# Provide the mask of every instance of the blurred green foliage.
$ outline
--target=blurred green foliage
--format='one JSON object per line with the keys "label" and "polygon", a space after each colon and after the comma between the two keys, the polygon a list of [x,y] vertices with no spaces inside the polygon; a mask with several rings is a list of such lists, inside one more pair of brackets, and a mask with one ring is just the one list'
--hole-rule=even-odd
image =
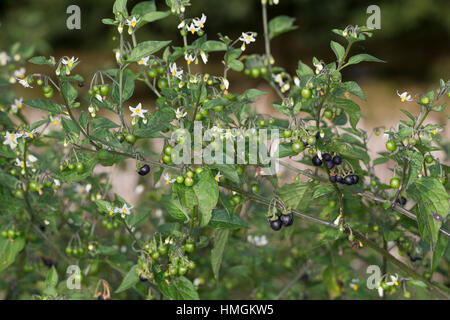
{"label": "blurred green foliage", "polygon": [[[364,25],[368,16],[366,10],[369,5],[376,4],[381,8],[381,30],[377,32],[377,37],[368,43],[372,52],[390,62],[378,71],[385,76],[401,76],[433,81],[450,71],[449,41],[450,37],[450,0],[388,0],[375,2],[358,0],[324,0],[320,1],[308,0],[281,0],[279,5],[273,8],[272,16],[288,13],[297,19],[298,30],[279,38],[274,43],[274,53],[277,59],[286,63],[288,68],[294,70],[296,59],[304,57],[310,58],[313,53],[322,54],[324,59],[331,59],[329,49],[330,29],[349,25]],[[52,49],[81,49],[86,50],[104,47],[106,55],[111,47],[113,30],[102,24],[100,18],[110,17],[112,0],[36,0],[0,0],[0,30],[2,34],[0,41],[0,48],[6,48],[15,41],[27,41],[35,45],[41,54],[50,54]],[[259,0],[193,0],[192,15],[200,15],[203,11],[208,17],[207,29],[210,36],[220,32],[234,37],[247,30],[262,32]],[[163,39],[176,38],[176,17],[171,17],[146,28],[147,33],[142,36],[159,40]],[[66,8],[73,4],[80,6],[82,13],[82,30],[67,30],[66,25]],[[157,0],[156,3],[160,10],[167,9],[164,0]],[[262,40],[253,49],[258,52],[263,46]],[[129,1],[133,4],[139,1]]]}

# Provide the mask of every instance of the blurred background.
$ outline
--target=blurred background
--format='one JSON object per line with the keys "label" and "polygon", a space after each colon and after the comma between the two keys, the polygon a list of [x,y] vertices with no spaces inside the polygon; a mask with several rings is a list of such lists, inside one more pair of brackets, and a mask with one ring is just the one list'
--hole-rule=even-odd
{"label": "blurred background", "polygon": [[[347,0],[280,0],[280,4],[269,8],[269,19],[281,14],[295,17],[298,29],[278,37],[272,42],[272,49],[277,65],[284,66],[290,73],[294,73],[299,59],[311,65],[312,57],[315,56],[327,62],[333,61],[334,55],[329,46],[330,40],[341,40],[330,30],[350,25],[365,25],[369,16],[366,12],[368,5],[378,5],[381,10],[381,30],[376,31],[373,38],[354,46],[353,53],[367,52],[388,62],[384,64],[363,63],[344,72],[344,79],[358,81],[365,93],[368,101],[358,101],[366,117],[359,126],[368,131],[376,127],[394,125],[406,117],[399,111],[402,107],[415,114],[419,108],[413,103],[402,104],[395,91],[408,91],[414,95],[436,87],[440,78],[448,79],[450,72],[450,0],[393,0],[377,1]],[[0,0],[0,51],[10,48],[13,43],[18,41],[36,46],[36,55],[71,56],[79,57],[82,63],[76,69],[89,82],[95,70],[116,67],[112,50],[117,44],[115,28],[102,24],[101,19],[111,17],[114,0],[20,0]],[[262,32],[261,5],[259,0],[193,0],[192,7],[187,9],[187,16],[194,17],[204,13],[208,16],[206,29],[209,39],[216,39],[219,32],[234,39],[244,31],[255,31],[260,33],[256,43],[248,46],[247,53],[264,52]],[[181,45],[181,38],[177,30],[177,17],[172,17],[146,25],[137,34],[138,41],[172,39],[174,45]],[[250,87],[254,87],[271,92],[270,88],[263,80],[250,78],[241,73],[230,72],[231,91],[241,92]],[[81,30],[68,30],[66,26],[66,8],[73,3],[81,7]],[[152,106],[153,97],[145,87],[139,85],[130,104],[143,101],[144,106]],[[197,67],[212,74],[220,73],[221,67],[221,54],[213,54],[208,64]],[[269,103],[277,98],[273,94],[258,100],[256,107],[263,113],[278,115]],[[371,145],[373,155],[384,148],[383,138],[372,136]],[[29,99],[39,97],[39,92],[24,91],[18,88],[17,95]],[[446,113],[434,114],[429,121],[447,123]],[[164,0],[155,0],[158,10],[168,10]],[[139,1],[129,0],[129,9]],[[448,127],[443,135],[449,137]],[[131,187],[137,181],[129,181]],[[30,65],[28,72],[34,70]]]}

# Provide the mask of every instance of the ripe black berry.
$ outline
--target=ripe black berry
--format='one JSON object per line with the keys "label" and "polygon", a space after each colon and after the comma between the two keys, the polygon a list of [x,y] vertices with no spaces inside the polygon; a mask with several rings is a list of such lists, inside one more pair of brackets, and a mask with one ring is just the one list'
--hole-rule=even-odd
{"label": "ripe black berry", "polygon": [[150,171],[150,166],[146,164],[140,168],[138,172],[139,175],[143,176],[147,175]]}
{"label": "ripe black berry", "polygon": [[144,282],[147,281],[147,278],[142,275],[139,276],[140,281]]}
{"label": "ripe black berry", "polygon": [[357,175],[353,175],[351,176],[353,180],[353,184],[357,184],[359,180],[359,176]]}
{"label": "ripe black berry", "polygon": [[397,201],[397,203],[398,203],[402,206],[403,206],[407,203],[407,199],[405,197],[401,196]]}
{"label": "ripe black berry", "polygon": [[342,158],[340,156],[336,155],[337,156],[334,156],[332,160],[334,164],[339,165],[342,163]]}
{"label": "ripe black berry", "polygon": [[320,132],[317,132],[315,135],[316,139],[319,139],[320,137]]}
{"label": "ripe black berry", "polygon": [[314,166],[321,166],[322,164],[322,162],[318,156],[317,155],[312,158],[312,162]]}
{"label": "ripe black berry", "polygon": [[335,164],[331,161],[325,161],[325,163],[328,169],[332,169],[333,168]]}
{"label": "ripe black berry", "polygon": [[322,158],[323,158],[324,161],[330,161],[332,160],[332,156],[330,154],[326,153],[325,153]]}
{"label": "ripe black berry", "polygon": [[292,225],[293,224],[293,220],[294,218],[292,213],[288,214],[284,214],[280,216],[280,220],[283,226],[287,227]]}
{"label": "ripe black berry", "polygon": [[353,178],[350,174],[348,177],[347,175],[344,179],[344,183],[348,185],[352,185],[354,180],[353,179]]}
{"label": "ripe black berry", "polygon": [[329,177],[329,181],[333,183],[337,182],[337,177],[332,175]]}
{"label": "ripe black berry", "polygon": [[270,224],[270,225],[272,229],[272,230],[277,231],[279,231],[282,227],[282,222],[278,219],[273,221],[271,219]]}

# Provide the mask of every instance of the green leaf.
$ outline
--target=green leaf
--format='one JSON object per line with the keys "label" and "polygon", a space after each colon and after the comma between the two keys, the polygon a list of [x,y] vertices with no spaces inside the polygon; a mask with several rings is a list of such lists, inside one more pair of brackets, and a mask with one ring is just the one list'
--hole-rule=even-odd
{"label": "green leaf", "polygon": [[17,157],[17,155],[14,150],[12,150],[9,146],[5,145],[0,145],[0,156],[7,158],[9,158],[13,159]]}
{"label": "green leaf", "polygon": [[334,299],[340,296],[341,294],[341,290],[338,284],[336,275],[335,270],[332,266],[333,265],[329,265],[324,271],[322,275],[323,281],[328,292],[330,299]]}
{"label": "green leaf", "polygon": [[181,276],[174,280],[168,285],[163,278],[157,279],[157,283],[161,290],[164,296],[172,300],[199,300],[198,294],[193,284],[190,280],[183,276]]}
{"label": "green leaf", "polygon": [[413,279],[408,281],[408,285],[409,285],[420,288],[427,288],[427,285],[423,282],[419,280],[415,280]]}
{"label": "green leaf", "polygon": [[0,273],[4,270],[9,266],[14,263],[16,257],[19,252],[24,248],[25,244],[25,240],[22,238],[17,238],[12,241],[8,239],[0,238]]}
{"label": "green leaf", "polygon": [[236,215],[234,214],[229,214],[224,210],[214,210],[212,214],[211,220],[209,222],[209,226],[210,226],[216,229],[222,228],[226,228],[230,229],[235,230],[242,228],[246,228],[248,229],[249,227],[243,220]]}
{"label": "green leaf", "polygon": [[190,218],[189,215],[185,208],[181,205],[180,200],[177,198],[173,198],[169,195],[163,195],[163,203],[170,215],[172,215],[174,218],[184,220],[185,217],[189,222]]}
{"label": "green leaf", "polygon": [[344,57],[345,53],[345,49],[342,45],[337,42],[333,41],[331,41],[330,44],[331,47],[336,56],[338,61],[341,61]]}
{"label": "green leaf", "polygon": [[212,214],[212,210],[216,205],[218,201],[219,195],[219,188],[217,183],[209,170],[205,170],[198,175],[198,181],[194,184],[193,188],[198,200],[198,206],[201,213],[201,220],[200,225],[205,226],[208,224]]}
{"label": "green leaf", "polygon": [[311,184],[312,183],[299,181],[291,184],[285,184],[279,189],[277,193],[288,208],[295,209],[299,208],[306,209],[308,206],[313,194],[314,189]]}
{"label": "green leaf", "polygon": [[240,181],[239,176],[237,172],[236,166],[232,165],[222,164],[211,164],[211,168],[216,169],[222,173],[225,177],[227,179],[235,183],[239,183]]}
{"label": "green leaf", "polygon": [[94,129],[103,128],[110,129],[119,127],[119,125],[109,119],[101,117],[97,118],[93,118],[91,122]]}
{"label": "green leaf", "polygon": [[71,85],[69,81],[64,81],[62,84],[61,88],[62,92],[68,101],[69,103],[73,103],[74,101],[78,96],[78,91]]}
{"label": "green leaf", "polygon": [[8,188],[13,189],[14,189],[19,181],[17,178],[11,175],[0,171],[0,185],[2,185]]}
{"label": "green leaf", "polygon": [[298,27],[293,25],[295,18],[290,17],[282,15],[274,18],[269,22],[269,37],[272,39],[277,36],[286,32],[297,29]]}
{"label": "green leaf", "polygon": [[214,276],[217,281],[219,278],[219,272],[223,257],[223,255],[230,231],[229,229],[218,229],[220,230],[216,230],[214,238],[214,247],[211,251],[211,262]]}
{"label": "green leaf", "polygon": [[348,115],[350,120],[350,123],[355,130],[361,116],[361,110],[358,104],[357,104],[351,100],[343,98],[336,98],[335,101],[336,105],[341,108],[345,110],[345,111]]}
{"label": "green leaf", "polygon": [[119,11],[124,17],[128,17],[127,4],[127,0],[116,0],[113,6],[113,13],[116,15]]}
{"label": "green leaf", "polygon": [[171,43],[171,41],[147,41],[139,43],[134,49],[133,49],[128,58],[128,61],[137,61],[145,57],[155,53],[162,49]]}
{"label": "green leaf", "polygon": [[245,91],[244,96],[252,101],[254,101],[258,98],[267,94],[267,92],[266,91],[262,91],[257,89],[249,89]]}
{"label": "green leaf", "polygon": [[440,233],[439,232],[438,239],[434,252],[433,250],[432,253],[432,257],[431,262],[432,260],[431,268],[431,272],[434,272],[439,264],[439,263],[441,259],[444,255],[448,245],[448,238],[442,234]]}
{"label": "green leaf", "polygon": [[244,68],[244,64],[240,61],[235,59],[233,59],[229,61],[228,64],[231,69],[237,72],[241,72]]}
{"label": "green leaf", "polygon": [[78,182],[85,179],[91,175],[94,168],[97,163],[97,157],[93,157],[91,158],[85,162],[82,162],[85,164],[85,168],[83,172],[81,173],[76,172],[75,170],[71,170],[67,168],[57,174],[56,177],[62,182],[70,183],[71,182]]}
{"label": "green leaf", "polygon": [[445,110],[447,104],[446,103],[442,103],[444,104],[431,108],[433,109],[430,109],[436,112],[440,112]]}
{"label": "green leaf", "polygon": [[36,99],[38,100],[28,100],[23,103],[33,108],[35,108],[48,111],[54,114],[61,114],[62,110],[60,105],[48,100]]}
{"label": "green leaf", "polygon": [[28,62],[33,64],[40,65],[46,65],[53,66],[53,62],[49,59],[43,56],[37,56],[28,60]]}
{"label": "green leaf", "polygon": [[313,199],[315,199],[329,194],[335,191],[334,188],[328,185],[319,185],[315,190],[313,195]]}
{"label": "green leaf", "polygon": [[[282,142],[284,143],[280,143],[277,151],[278,153],[278,158],[282,159],[281,158],[293,156],[297,155],[297,153],[293,151],[292,146],[292,144],[287,142]],[[277,154],[276,152],[275,155]]]}
{"label": "green leaf", "polygon": [[152,22],[160,20],[165,18],[169,16],[172,13],[169,11],[154,11],[156,12],[151,12],[146,14],[141,17],[141,21],[139,24],[139,25],[143,25],[143,24]]}
{"label": "green leaf", "polygon": [[303,62],[299,60],[298,65],[297,71],[296,72],[297,74],[300,78],[306,76],[312,76],[314,75],[314,71],[307,65],[303,63]]}
{"label": "green leaf", "polygon": [[136,4],[133,8],[131,12],[132,15],[142,17],[147,14],[153,12],[157,10],[156,7],[155,3],[153,0],[151,1],[143,1]]}
{"label": "green leaf", "polygon": [[382,62],[384,63],[385,61],[379,59],[371,55],[367,54],[357,54],[359,55],[352,56],[345,65],[346,66],[347,66],[360,63],[365,61],[368,62]]}
{"label": "green leaf", "polygon": [[75,122],[70,119],[62,118],[61,119],[61,123],[66,134],[69,135],[73,133],[74,133],[77,135],[81,134],[80,133],[80,130],[78,126],[75,123]]}
{"label": "green leaf", "polygon": [[408,189],[408,193],[417,203],[417,219],[420,233],[423,239],[427,239],[430,243],[432,249],[433,251],[437,242],[440,228],[447,215],[449,210],[448,195],[444,187],[439,180],[431,177],[422,177],[416,180]]}
{"label": "green leaf", "polygon": [[138,266],[134,264],[125,276],[120,285],[115,292],[115,293],[119,293],[127,290],[131,288],[137,284],[139,280],[136,270]]}
{"label": "green leaf", "polygon": [[59,279],[57,272],[54,266],[52,266],[52,267],[47,274],[46,280],[45,283],[46,288],[54,288],[57,286]]}
{"label": "green leaf", "polygon": [[220,41],[212,40],[208,41],[206,41],[206,42],[202,44],[201,49],[206,52],[227,51],[227,45],[224,43]]}
{"label": "green leaf", "polygon": [[388,158],[381,157],[376,159],[373,162],[373,166],[374,166],[386,163],[387,162],[391,159]]}
{"label": "green leaf", "polygon": [[366,99],[366,98],[362,90],[358,84],[356,82],[352,81],[349,81],[341,83],[341,87],[345,90],[354,95],[365,101]]}
{"label": "green leaf", "polygon": [[[135,87],[135,82],[136,76],[131,70],[127,69],[123,72],[122,79],[122,102],[124,102],[130,98],[133,94]],[[116,103],[120,103],[120,93],[119,86],[116,84],[114,84],[112,90],[112,97]],[[113,76],[118,84],[120,82],[120,72],[116,68],[112,70],[108,70],[107,73]]]}
{"label": "green leaf", "polygon": [[167,107],[156,111],[151,112],[147,125],[137,129],[135,132],[137,136],[145,138],[152,137],[160,131],[170,127],[170,123],[175,117],[175,113],[172,108]]}

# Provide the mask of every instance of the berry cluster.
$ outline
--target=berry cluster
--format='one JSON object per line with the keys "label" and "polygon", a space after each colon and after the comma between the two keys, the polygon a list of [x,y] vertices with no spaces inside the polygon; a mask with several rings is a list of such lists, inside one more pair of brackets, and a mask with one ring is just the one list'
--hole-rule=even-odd
{"label": "berry cluster", "polygon": [[153,238],[144,245],[145,254],[141,255],[138,260],[138,268],[135,270],[141,281],[153,281],[155,278],[155,273],[160,273],[166,278],[171,278],[185,275],[189,270],[193,270],[196,266],[194,261],[189,260],[185,253],[193,253],[195,250],[195,242],[191,239],[187,239],[183,245],[177,243],[173,238],[169,237],[164,240],[160,237],[159,241]]}
{"label": "berry cluster", "polygon": [[8,229],[6,229],[1,231],[1,234],[2,238],[13,240],[22,235],[22,232],[17,230],[13,227]]}
{"label": "berry cluster", "polygon": [[[333,156],[328,153],[322,154],[322,160],[317,154],[312,158],[312,162],[314,166],[322,166],[324,163],[328,169],[331,170],[337,166],[341,165],[343,161],[341,156],[337,155]],[[346,174],[344,175],[336,174],[336,170],[332,170],[334,171],[330,172],[329,181],[333,183],[339,183],[349,185],[357,184],[359,181],[359,176],[355,174]]]}
{"label": "berry cluster", "polygon": [[277,212],[273,217],[268,219],[270,226],[274,231],[278,231],[283,227],[288,227],[292,225],[294,221],[294,218],[293,213],[285,213],[281,214]]}

